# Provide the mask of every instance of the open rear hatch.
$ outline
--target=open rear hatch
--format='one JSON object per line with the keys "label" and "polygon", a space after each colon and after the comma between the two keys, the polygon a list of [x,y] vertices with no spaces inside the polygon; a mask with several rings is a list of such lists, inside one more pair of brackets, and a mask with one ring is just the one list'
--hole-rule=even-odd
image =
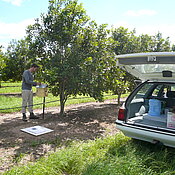
{"label": "open rear hatch", "polygon": [[[125,119],[127,124],[142,126],[153,129],[166,131],[175,132],[175,121],[173,127],[167,127],[167,120],[168,112],[164,111],[171,111],[175,106],[175,94],[174,92],[171,98],[167,96],[165,92],[170,91],[175,92],[175,56],[175,52],[154,52],[150,53],[140,53],[121,55],[116,56],[117,63],[119,67],[125,70],[143,81],[149,80],[147,84],[145,81],[145,85],[136,92],[136,91],[132,93],[127,100],[125,104],[127,111],[127,116]],[[160,110],[161,110],[160,114],[156,115],[151,114],[150,98],[156,99],[163,104]],[[154,101],[151,105],[155,105]],[[175,119],[175,113],[173,113],[174,117]]]}
{"label": "open rear hatch", "polygon": [[153,52],[149,53],[139,53],[120,55],[116,56],[117,65],[121,68],[125,70],[143,81],[149,80],[156,81],[175,81],[175,52]]}

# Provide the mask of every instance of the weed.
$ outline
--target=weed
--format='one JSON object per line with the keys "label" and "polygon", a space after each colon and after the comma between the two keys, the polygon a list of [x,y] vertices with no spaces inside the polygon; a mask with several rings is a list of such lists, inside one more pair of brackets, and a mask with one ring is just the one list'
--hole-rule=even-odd
{"label": "weed", "polygon": [[25,155],[24,153],[19,153],[21,154],[15,154],[13,158],[13,162],[18,163],[20,162]]}
{"label": "weed", "polygon": [[95,140],[90,140],[85,142],[81,141],[77,142],[70,142],[67,147],[63,147],[56,152],[51,154],[47,157],[43,157],[33,164],[28,164],[22,167],[15,167],[9,171],[5,172],[5,175],[13,175],[17,174],[24,175],[37,175],[41,174],[58,175],[66,174],[77,175],[119,175],[123,174],[130,175],[167,175],[174,174],[175,170],[174,166],[175,162],[175,156],[174,149],[165,147],[158,147],[149,143],[138,141],[138,142],[123,135],[120,133],[115,136],[110,136],[103,138],[98,138]]}

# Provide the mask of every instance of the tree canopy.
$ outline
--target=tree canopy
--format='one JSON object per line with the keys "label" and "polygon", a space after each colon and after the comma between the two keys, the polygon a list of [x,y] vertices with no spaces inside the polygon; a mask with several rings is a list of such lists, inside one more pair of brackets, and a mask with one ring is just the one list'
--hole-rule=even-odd
{"label": "tree canopy", "polygon": [[110,65],[111,60],[114,56],[112,44],[113,40],[108,39],[109,30],[106,29],[107,25],[101,25],[99,26],[87,16],[82,4],[78,4],[77,0],[66,0],[62,1],[59,0],[55,1],[50,1],[49,9],[47,14],[43,14],[34,25],[28,27],[28,37],[31,42],[30,46],[36,56],[40,58],[40,62],[43,67],[43,73],[42,75],[49,85],[52,93],[56,96],[60,95],[61,111],[62,115],[64,112],[64,104],[69,96],[78,94],[89,95],[97,100],[102,100],[102,94],[106,88],[103,84],[105,72]]}
{"label": "tree canopy", "polygon": [[6,54],[0,54],[0,59],[4,63],[1,67],[4,80],[12,79],[13,80],[21,80],[22,71],[30,64],[35,62],[41,65],[40,79],[48,84],[50,90],[54,96],[59,96],[61,107],[60,114],[64,115],[64,108],[66,100],[71,96],[82,95],[88,95],[99,101],[103,99],[103,92],[108,92],[109,90],[118,95],[118,103],[120,98],[121,94],[133,89],[134,83],[134,77],[130,75],[116,66],[115,55],[122,54],[144,52],[168,51],[175,50],[173,45],[171,49],[169,38],[164,39],[159,31],[156,35],[152,36],[145,34],[137,36],[135,29],[130,31],[126,28],[122,27],[109,29],[107,24],[98,25],[95,21],[92,21],[81,4],[76,0],[49,0],[48,12],[45,14],[41,14],[41,16],[35,20],[35,24],[28,26],[27,30],[27,37],[18,41],[12,41],[9,45]]}

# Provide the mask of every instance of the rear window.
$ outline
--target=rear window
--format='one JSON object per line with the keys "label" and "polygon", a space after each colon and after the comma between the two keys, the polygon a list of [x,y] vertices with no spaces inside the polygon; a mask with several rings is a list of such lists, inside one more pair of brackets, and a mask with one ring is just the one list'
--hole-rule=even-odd
{"label": "rear window", "polygon": [[153,73],[157,72],[158,73],[162,73],[162,71],[167,70],[169,70],[174,71],[175,69],[175,65],[173,64],[142,64],[140,65],[136,65],[132,66],[133,68],[140,72],[145,74],[146,73]]}

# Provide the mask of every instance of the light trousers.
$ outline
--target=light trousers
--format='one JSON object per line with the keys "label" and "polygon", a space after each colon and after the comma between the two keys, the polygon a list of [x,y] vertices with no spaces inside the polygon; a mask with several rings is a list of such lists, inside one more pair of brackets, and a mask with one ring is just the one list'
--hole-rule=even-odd
{"label": "light trousers", "polygon": [[26,113],[26,109],[28,106],[28,110],[31,114],[33,111],[33,91],[31,90],[22,90],[22,111],[20,112],[25,113]]}

